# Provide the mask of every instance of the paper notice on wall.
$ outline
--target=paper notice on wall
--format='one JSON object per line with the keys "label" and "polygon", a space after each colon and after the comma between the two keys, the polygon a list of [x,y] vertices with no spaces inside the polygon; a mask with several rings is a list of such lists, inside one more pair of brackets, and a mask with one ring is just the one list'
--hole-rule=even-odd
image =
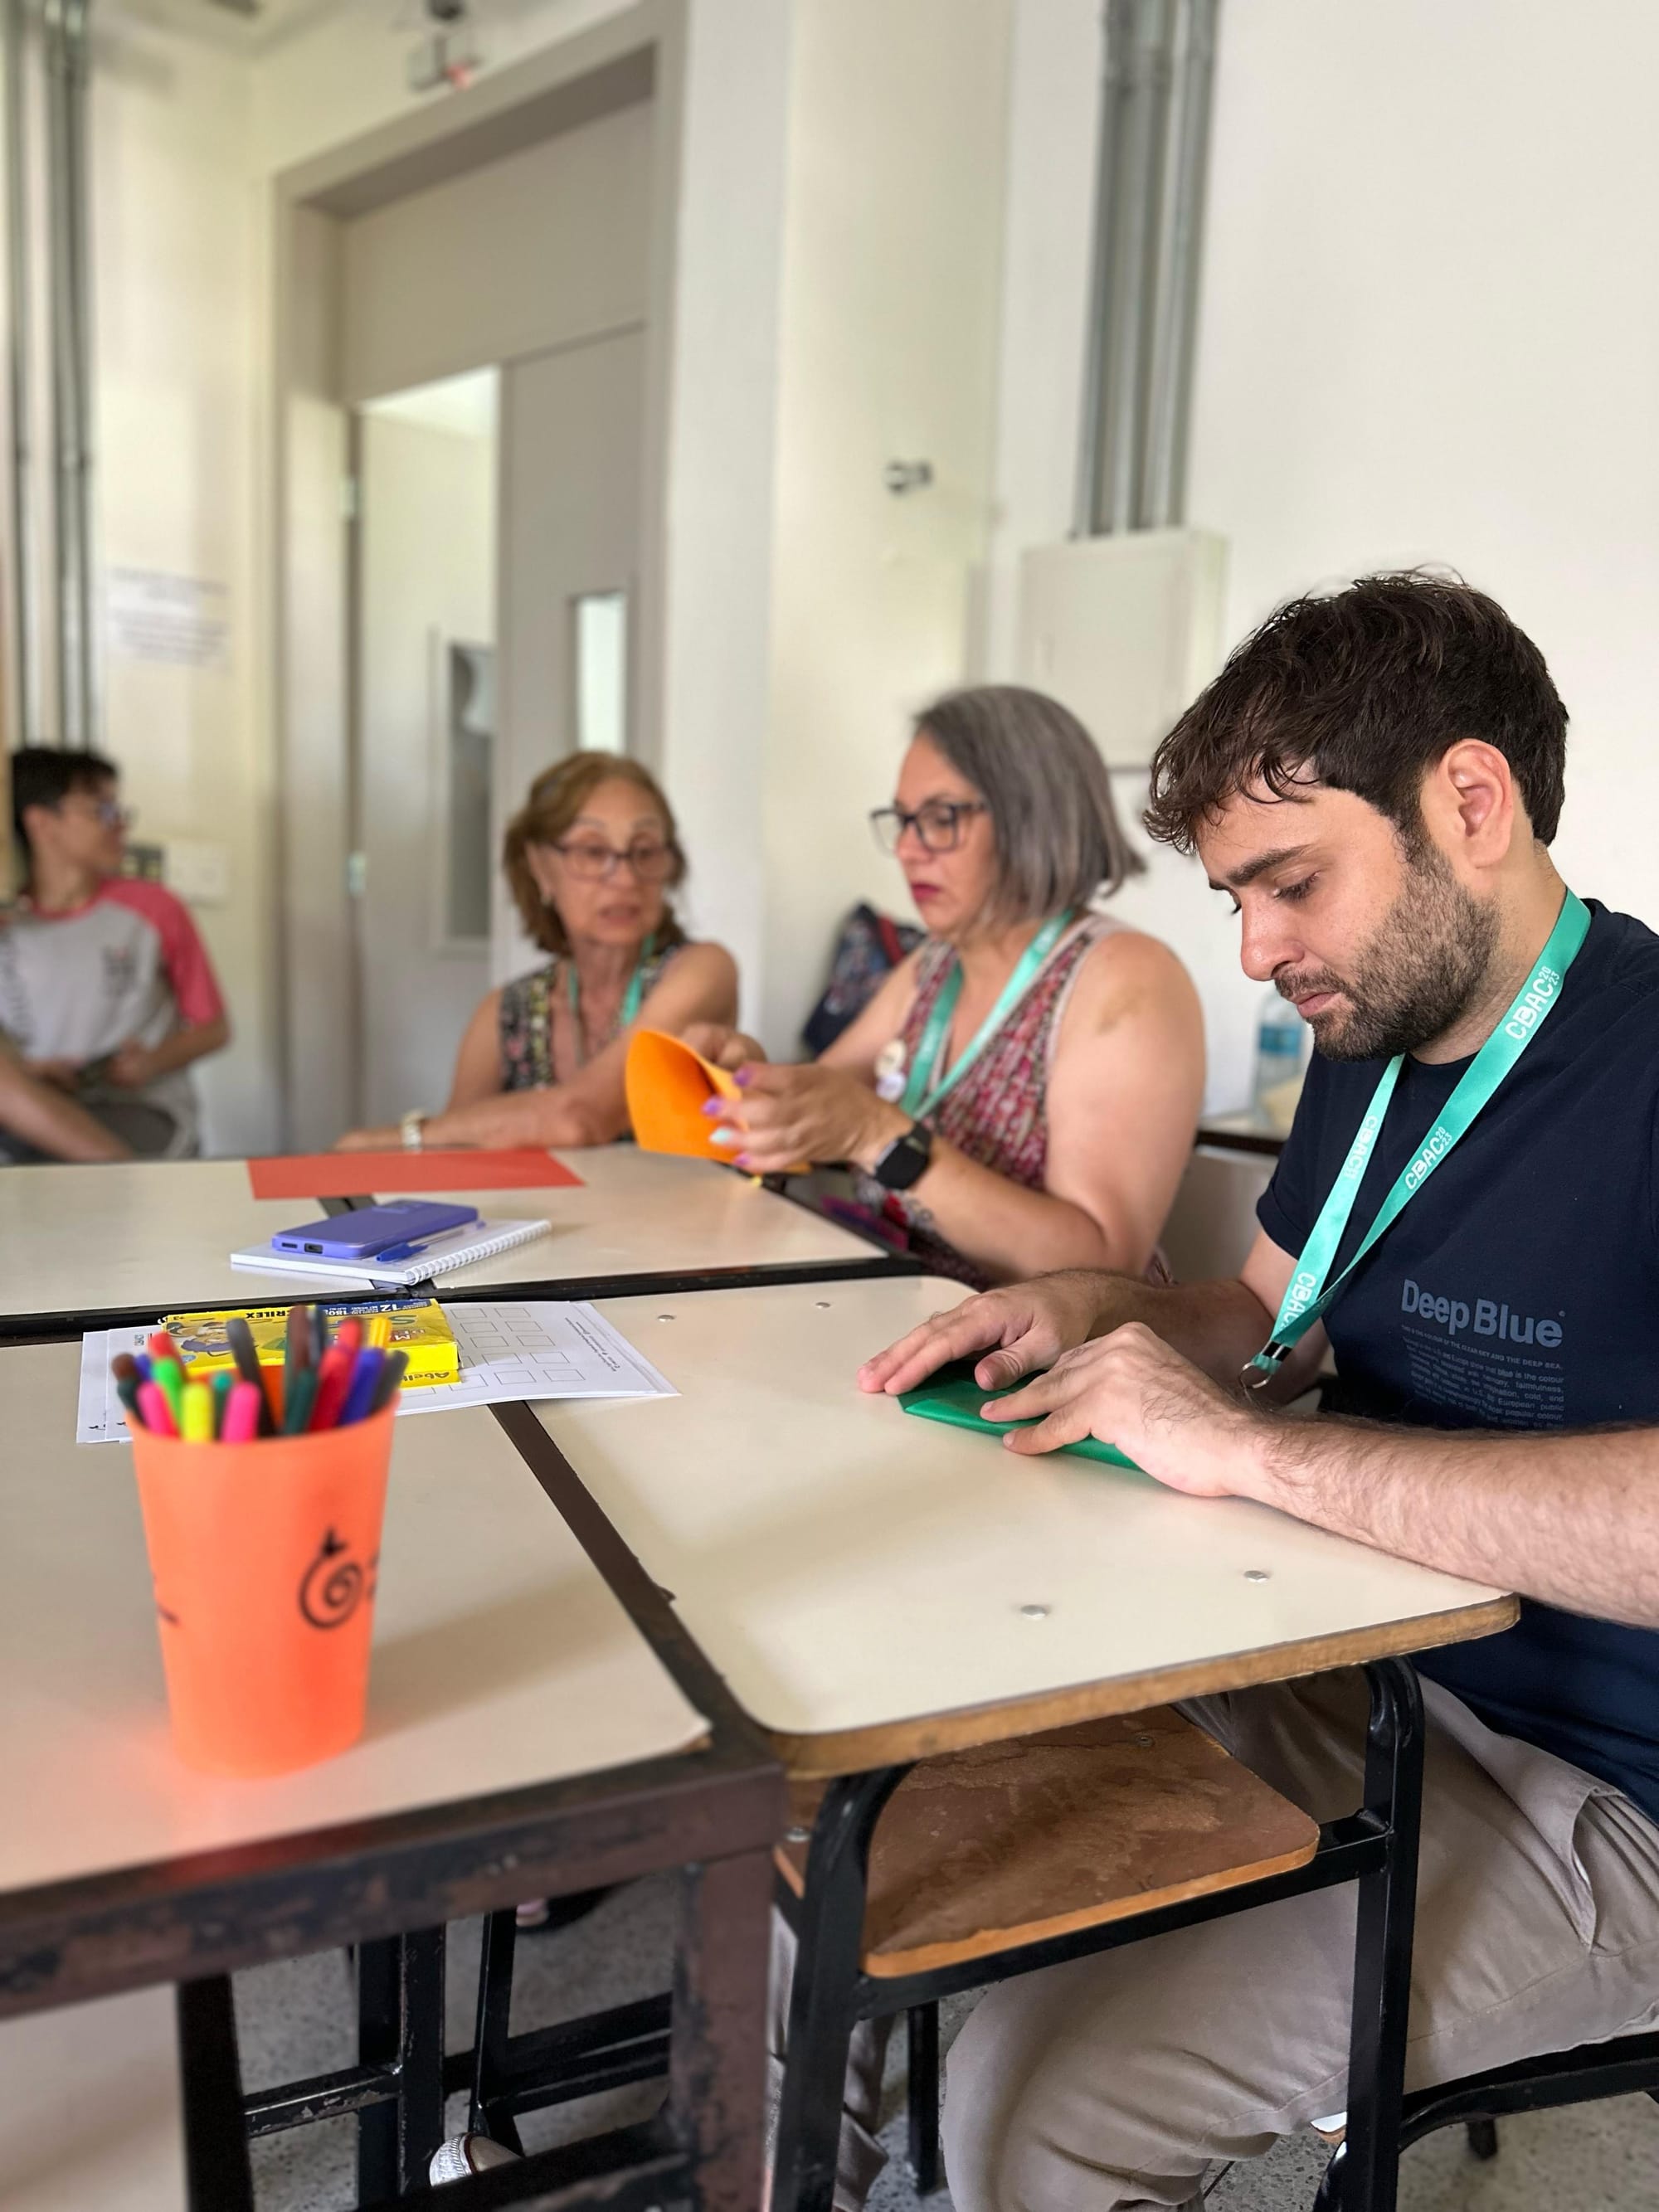
{"label": "paper notice on wall", "polygon": [[228,665],[229,628],[228,586],[212,580],[145,568],[114,568],[108,572],[106,586],[106,634],[110,654],[119,659],[217,672]]}

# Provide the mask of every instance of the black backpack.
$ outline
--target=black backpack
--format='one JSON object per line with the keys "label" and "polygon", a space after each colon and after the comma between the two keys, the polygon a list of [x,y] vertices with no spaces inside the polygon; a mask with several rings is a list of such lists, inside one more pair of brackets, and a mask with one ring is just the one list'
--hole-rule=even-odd
{"label": "black backpack", "polygon": [[927,933],[916,926],[898,922],[862,902],[848,915],[836,939],[827,988],[809,1017],[801,1036],[807,1049],[815,1056],[823,1053],[842,1034],[869,1001],[884,979]]}

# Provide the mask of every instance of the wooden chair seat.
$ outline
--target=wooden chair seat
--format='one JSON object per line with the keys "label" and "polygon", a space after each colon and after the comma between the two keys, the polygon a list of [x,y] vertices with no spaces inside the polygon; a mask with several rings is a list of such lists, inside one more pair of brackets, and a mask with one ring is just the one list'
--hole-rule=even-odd
{"label": "wooden chair seat", "polygon": [[[922,1973],[1237,1886],[1307,1863],[1318,1844],[1316,1824],[1174,1710],[1164,1706],[920,1762],[895,1791],[877,1826],[871,1855],[862,1965],[872,1977]],[[797,1896],[804,1891],[806,1843],[781,1845],[777,1863]],[[804,1784],[792,1796],[792,1820],[810,1831],[823,1785]]]}
{"label": "wooden chair seat", "polygon": [[161,1987],[0,2021],[0,2206],[3,2212],[184,2212],[186,2198],[173,1990]]}

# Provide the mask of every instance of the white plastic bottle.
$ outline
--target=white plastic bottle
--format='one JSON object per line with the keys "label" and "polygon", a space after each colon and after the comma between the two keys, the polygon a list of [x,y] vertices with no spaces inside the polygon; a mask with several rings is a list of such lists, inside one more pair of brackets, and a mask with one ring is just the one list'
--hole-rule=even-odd
{"label": "white plastic bottle", "polygon": [[1252,1103],[1256,1120],[1282,1133],[1288,1132],[1300,1091],[1309,1041],[1308,1028],[1292,1004],[1274,989],[1269,992],[1258,1024]]}

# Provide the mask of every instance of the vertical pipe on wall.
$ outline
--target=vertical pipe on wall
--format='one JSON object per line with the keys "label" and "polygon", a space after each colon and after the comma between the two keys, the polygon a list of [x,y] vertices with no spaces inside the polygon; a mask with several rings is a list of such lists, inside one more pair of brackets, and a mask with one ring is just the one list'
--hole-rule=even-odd
{"label": "vertical pipe on wall", "polygon": [[43,734],[37,631],[39,550],[33,501],[33,382],[27,174],[27,24],[25,0],[4,0],[3,40],[9,386],[10,427],[11,625],[13,633],[12,738],[15,743],[38,744]]}
{"label": "vertical pipe on wall", "polygon": [[1115,185],[1115,279],[1106,349],[1108,369],[1102,461],[1102,528],[1116,532],[1135,526],[1144,449],[1146,400],[1164,158],[1170,98],[1172,0],[1137,0]]}
{"label": "vertical pipe on wall", "polygon": [[80,562],[76,535],[78,456],[73,310],[70,293],[74,258],[70,240],[70,164],[68,110],[69,64],[64,0],[46,0],[45,28],[48,258],[53,447],[53,517],[57,583],[54,630],[60,744],[78,749],[88,744],[80,687],[82,657],[77,621]]}
{"label": "vertical pipe on wall", "polygon": [[1142,477],[1146,396],[1152,350],[1152,304],[1170,100],[1175,0],[1109,0],[1103,27],[1105,50],[1097,181],[1093,276],[1085,367],[1085,419],[1075,515],[1079,535],[1133,527]]}
{"label": "vertical pipe on wall", "polygon": [[91,315],[92,276],[88,221],[89,134],[86,125],[89,82],[89,0],[65,0],[65,76],[64,95],[65,173],[69,190],[64,228],[70,263],[67,273],[69,368],[72,393],[73,450],[70,495],[73,510],[76,674],[82,744],[94,748],[100,735],[94,572]]}
{"label": "vertical pipe on wall", "polygon": [[1164,224],[1158,258],[1157,312],[1149,383],[1145,471],[1138,520],[1147,527],[1170,526],[1183,520],[1187,435],[1189,418],[1202,219],[1206,178],[1211,104],[1219,0],[1186,0],[1177,55]]}
{"label": "vertical pipe on wall", "polygon": [[1073,506],[1073,532],[1079,538],[1099,531],[1100,487],[1106,382],[1106,354],[1113,283],[1115,164],[1121,126],[1121,106],[1127,85],[1126,53],[1134,0],[1103,0],[1101,19],[1102,61],[1091,283],[1085,338],[1081,437]]}

